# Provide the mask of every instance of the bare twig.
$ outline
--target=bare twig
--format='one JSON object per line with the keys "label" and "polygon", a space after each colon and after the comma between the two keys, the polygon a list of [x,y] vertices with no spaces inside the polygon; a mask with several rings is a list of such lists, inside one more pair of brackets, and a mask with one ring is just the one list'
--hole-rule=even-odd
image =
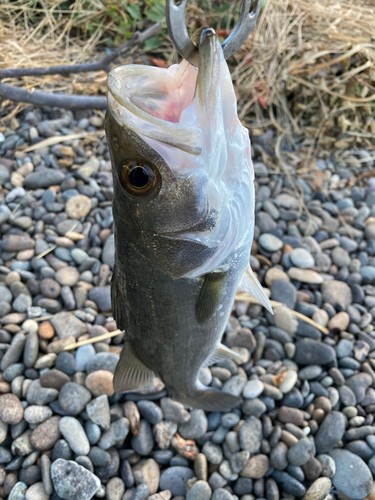
{"label": "bare twig", "polygon": [[136,46],[142,44],[148,39],[159,34],[162,29],[162,23],[159,22],[146,29],[144,32],[136,32],[132,38],[105,57],[98,61],[71,65],[65,65],[29,68],[13,68],[0,70],[0,80],[7,78],[14,78],[28,76],[41,76],[59,74],[64,75],[68,75],[72,73],[91,72],[105,70],[107,73],[110,69],[110,64],[123,53],[130,50]]}
{"label": "bare twig", "polygon": [[69,345],[63,348],[63,351],[73,350],[85,345],[94,343],[106,340],[119,335],[124,332],[121,330],[114,330],[116,331],[109,332],[105,334],[85,340],[74,344]]}
{"label": "bare twig", "polygon": [[[323,333],[327,335],[329,332],[329,330],[301,313],[295,311],[288,308],[283,304],[279,302],[271,300],[270,302],[273,308],[283,307],[290,311],[294,315],[298,318],[314,327]],[[246,293],[241,293],[236,295],[235,300],[246,302],[253,304],[261,305],[257,300]]]}
{"label": "bare twig", "polygon": [[[99,71],[109,71],[112,62],[123,53],[144,42],[148,39],[160,33],[162,29],[162,23],[157,23],[152,26],[141,33],[137,32],[130,40],[99,61],[90,63],[32,68],[15,68],[0,70],[0,79],[28,76],[40,76],[56,74],[67,75],[73,73]],[[106,109],[107,101],[105,97],[93,96],[69,95],[40,92],[30,92],[26,89],[11,85],[0,83],[0,96],[13,101],[29,103],[44,106],[60,107],[70,109]]]}

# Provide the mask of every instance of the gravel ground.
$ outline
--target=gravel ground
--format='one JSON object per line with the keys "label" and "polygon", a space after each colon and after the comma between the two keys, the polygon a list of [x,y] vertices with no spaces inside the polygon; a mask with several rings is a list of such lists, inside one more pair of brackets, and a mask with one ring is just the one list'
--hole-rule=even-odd
{"label": "gravel ground", "polygon": [[[64,347],[117,329],[111,313],[109,284],[113,265],[112,177],[107,146],[101,134],[24,152],[27,147],[52,136],[103,130],[103,117],[92,114],[27,109],[0,135],[0,221],[1,227],[0,286],[0,498],[14,500],[88,500],[93,497],[111,500],[213,500],[374,499],[375,449],[375,329],[375,179],[370,179],[366,187],[350,187],[349,178],[372,170],[374,161],[367,149],[352,151],[342,163],[327,155],[316,161],[324,179],[325,190],[314,192],[303,180],[298,179],[310,217],[300,210],[300,204],[289,178],[267,169],[257,152],[255,158],[257,186],[255,242],[250,262],[273,300],[286,304],[272,316],[257,305],[237,301],[223,341],[242,356],[242,365],[228,360],[201,371],[202,382],[243,397],[243,404],[229,413],[194,411],[168,398],[160,381],[155,382],[155,394],[113,395],[112,379],[124,336],[63,352]],[[293,316],[292,308],[329,330],[329,334]],[[272,131],[255,141],[266,144]]]}

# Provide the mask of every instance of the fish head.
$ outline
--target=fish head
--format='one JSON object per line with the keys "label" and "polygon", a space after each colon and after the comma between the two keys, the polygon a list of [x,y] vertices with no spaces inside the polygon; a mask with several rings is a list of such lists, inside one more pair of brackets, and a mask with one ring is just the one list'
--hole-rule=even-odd
{"label": "fish head", "polygon": [[108,106],[105,126],[114,172],[114,215],[117,241],[123,238],[137,246],[138,250],[156,266],[173,277],[198,277],[217,268],[230,254],[253,227],[254,196],[253,175],[248,132],[238,120],[236,99],[228,67],[215,32],[209,28],[202,31],[198,40],[199,54],[198,69],[185,61],[168,69],[133,65],[121,66],[111,71],[108,77]]}

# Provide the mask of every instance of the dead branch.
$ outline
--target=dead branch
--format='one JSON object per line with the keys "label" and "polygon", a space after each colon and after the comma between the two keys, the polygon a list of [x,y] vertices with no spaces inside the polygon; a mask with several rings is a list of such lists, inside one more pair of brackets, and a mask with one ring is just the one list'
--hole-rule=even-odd
{"label": "dead branch", "polygon": [[[66,75],[74,73],[100,71],[109,71],[111,63],[122,54],[129,51],[146,40],[160,33],[162,29],[162,23],[156,23],[142,32],[136,32],[132,38],[111,53],[100,60],[95,62],[70,65],[52,66],[32,68],[13,68],[0,70],[0,79],[21,77],[28,76],[41,76],[57,74]],[[0,96],[6,99],[19,102],[24,102],[44,106],[60,107],[70,109],[106,109],[107,102],[105,97],[93,96],[69,95],[40,92],[33,92],[16,86],[0,83]]]}

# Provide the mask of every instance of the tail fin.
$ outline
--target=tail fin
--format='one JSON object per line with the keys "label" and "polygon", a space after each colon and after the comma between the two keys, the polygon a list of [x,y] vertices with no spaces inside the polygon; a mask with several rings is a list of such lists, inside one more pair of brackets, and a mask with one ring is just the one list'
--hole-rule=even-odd
{"label": "tail fin", "polygon": [[198,390],[195,395],[191,397],[176,395],[170,396],[186,405],[198,409],[202,409],[206,411],[229,411],[242,402],[241,398],[237,396],[211,388],[205,388],[207,389]]}

